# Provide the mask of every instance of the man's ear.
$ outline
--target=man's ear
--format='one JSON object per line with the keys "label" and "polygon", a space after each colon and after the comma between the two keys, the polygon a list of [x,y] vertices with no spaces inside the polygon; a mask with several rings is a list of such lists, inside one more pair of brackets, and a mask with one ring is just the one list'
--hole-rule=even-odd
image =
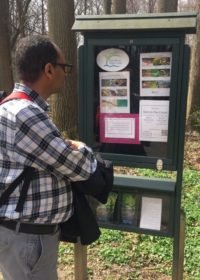
{"label": "man's ear", "polygon": [[51,63],[47,63],[45,66],[44,71],[45,75],[50,79],[52,79],[54,75],[55,70],[54,69],[53,65]]}

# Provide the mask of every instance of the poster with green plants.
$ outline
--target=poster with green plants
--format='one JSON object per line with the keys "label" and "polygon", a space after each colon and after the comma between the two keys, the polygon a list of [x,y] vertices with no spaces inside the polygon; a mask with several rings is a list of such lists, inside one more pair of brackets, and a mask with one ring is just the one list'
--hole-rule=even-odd
{"label": "poster with green plants", "polygon": [[135,195],[134,194],[126,193],[124,194],[122,194],[122,198],[121,213],[121,221],[124,225],[125,224],[131,225],[134,224],[135,209],[136,203]]}
{"label": "poster with green plants", "polygon": [[115,206],[117,199],[117,193],[111,192],[109,195],[108,200],[106,204],[100,204],[97,208],[96,210],[97,220],[101,222],[108,222],[113,220],[113,217]]}

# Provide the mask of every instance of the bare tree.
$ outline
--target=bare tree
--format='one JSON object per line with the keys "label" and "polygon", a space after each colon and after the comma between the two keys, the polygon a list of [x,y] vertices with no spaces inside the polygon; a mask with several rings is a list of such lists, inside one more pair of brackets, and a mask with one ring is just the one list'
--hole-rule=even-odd
{"label": "bare tree", "polygon": [[42,30],[41,28],[42,34],[46,34],[46,30],[45,17],[45,2],[46,1],[42,0],[41,5],[41,18]]}
{"label": "bare tree", "polygon": [[131,14],[135,14],[139,12],[140,11],[141,1],[137,0],[127,0],[127,11]]}
{"label": "bare tree", "polygon": [[103,2],[104,6],[104,13],[107,14],[111,14],[111,0],[104,0],[104,4]]}
{"label": "bare tree", "polygon": [[179,0],[178,3],[178,10],[182,12],[189,11],[195,11],[197,8],[197,1],[199,0]]}
{"label": "bare tree", "polygon": [[11,64],[10,48],[9,41],[9,32],[8,28],[9,24],[9,2],[6,0],[1,0],[0,3],[0,62],[1,60],[0,67],[0,90],[4,90],[10,92],[11,92],[13,85],[12,71]]}
{"label": "bare tree", "polygon": [[77,59],[77,51],[75,35],[71,30],[72,25],[74,22],[74,2],[70,0],[62,1],[64,0],[48,0],[47,5],[48,9],[48,13],[49,33],[55,42],[63,51],[65,55],[66,61],[74,65],[72,74],[67,76],[65,86],[63,91],[59,94],[54,95],[52,98],[52,116],[54,121],[61,131],[67,131],[69,137],[75,137],[77,129],[77,86],[76,88],[77,80],[77,71],[76,67]]}
{"label": "bare tree", "polygon": [[10,32],[11,36],[10,40],[11,44],[11,49],[14,49],[17,40],[20,38],[33,33],[46,34],[47,32],[47,17],[46,0],[37,1],[29,0],[11,0],[9,1],[10,5]]}
{"label": "bare tree", "polygon": [[11,37],[11,49],[13,49],[17,40],[19,36],[22,37],[24,37],[26,33],[25,31],[26,29],[26,25],[28,24],[28,20],[30,20],[30,17],[28,17],[28,10],[31,0],[27,0],[19,1],[21,0],[18,0],[14,1],[10,1],[10,13],[11,23],[10,27]]}
{"label": "bare tree", "polygon": [[112,3],[112,13],[115,14],[125,14],[126,12],[126,0],[113,0]]}
{"label": "bare tree", "polygon": [[95,0],[93,1],[94,9],[93,11],[96,12],[94,13],[98,15],[103,13],[103,0]]}
{"label": "bare tree", "polygon": [[200,109],[200,96],[199,92],[200,86],[200,78],[199,80],[200,74],[200,1],[198,1],[196,6],[198,14],[197,17],[197,27],[196,40],[193,41],[192,57],[190,71],[190,76],[189,91],[188,106],[187,111],[188,115],[189,115],[196,111]]}
{"label": "bare tree", "polygon": [[[15,51],[15,47],[17,40],[25,36],[36,33],[41,34],[47,34],[47,17],[46,0],[39,1],[27,0],[9,0],[9,15],[10,23],[9,28],[10,42],[11,56],[12,58]],[[13,75],[15,80],[16,76],[14,64],[12,62]]]}
{"label": "bare tree", "polygon": [[164,13],[167,12],[177,12],[178,2],[178,0],[158,0],[158,12]]}
{"label": "bare tree", "polygon": [[94,15],[102,14],[103,12],[103,0],[76,0],[74,1],[75,9],[75,14],[79,15],[83,14]]}
{"label": "bare tree", "polygon": [[153,13],[155,11],[155,7],[157,0],[149,0],[148,3],[148,11],[149,13]]}
{"label": "bare tree", "polygon": [[138,0],[127,0],[127,10],[129,14],[136,13],[151,13],[155,12],[156,8],[156,5],[158,0],[142,0],[144,1]]}
{"label": "bare tree", "polygon": [[87,1],[83,0],[75,0],[74,2],[75,14],[77,15],[86,14],[87,12]]}

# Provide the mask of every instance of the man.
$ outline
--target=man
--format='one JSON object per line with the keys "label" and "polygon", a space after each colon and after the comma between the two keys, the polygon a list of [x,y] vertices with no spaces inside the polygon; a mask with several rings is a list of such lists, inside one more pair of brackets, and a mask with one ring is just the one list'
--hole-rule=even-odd
{"label": "man", "polygon": [[72,66],[67,64],[60,49],[46,36],[35,35],[20,39],[16,51],[16,67],[21,83],[15,85],[14,92],[23,92],[32,100],[22,99],[16,99],[3,103],[0,108],[0,196],[23,171],[26,166],[34,168],[34,176],[29,185],[22,212],[16,211],[16,207],[20,196],[21,184],[11,193],[8,202],[0,207],[0,267],[5,280],[57,280],[56,264],[57,260],[59,233],[59,223],[66,221],[71,217],[73,211],[72,206],[72,195],[70,181],[79,181],[88,179],[94,172],[96,168],[96,161],[91,150],[81,142],[69,140],[65,141],[56,127],[47,116],[48,105],[45,100],[52,94],[60,91],[67,76],[67,70]]}

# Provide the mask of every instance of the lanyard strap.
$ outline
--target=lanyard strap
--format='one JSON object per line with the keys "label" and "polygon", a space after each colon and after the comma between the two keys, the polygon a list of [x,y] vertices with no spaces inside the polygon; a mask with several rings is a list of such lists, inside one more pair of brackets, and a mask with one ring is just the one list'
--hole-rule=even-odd
{"label": "lanyard strap", "polygon": [[23,92],[13,92],[5,98],[0,102],[0,105],[2,105],[2,104],[14,99],[24,99],[32,101],[32,98],[25,93]]}
{"label": "lanyard strap", "polygon": [[[34,175],[34,168],[30,167],[25,167],[25,169],[23,171],[3,193],[0,198],[0,207],[8,202],[9,197],[14,190],[19,186],[19,184],[23,182],[23,183],[20,195],[15,211],[18,212],[22,212],[29,186],[32,179]],[[12,92],[12,93],[2,100],[2,102],[0,102],[0,106],[1,105],[11,100],[16,99],[24,99],[32,101],[32,100],[33,99],[23,92]]]}

